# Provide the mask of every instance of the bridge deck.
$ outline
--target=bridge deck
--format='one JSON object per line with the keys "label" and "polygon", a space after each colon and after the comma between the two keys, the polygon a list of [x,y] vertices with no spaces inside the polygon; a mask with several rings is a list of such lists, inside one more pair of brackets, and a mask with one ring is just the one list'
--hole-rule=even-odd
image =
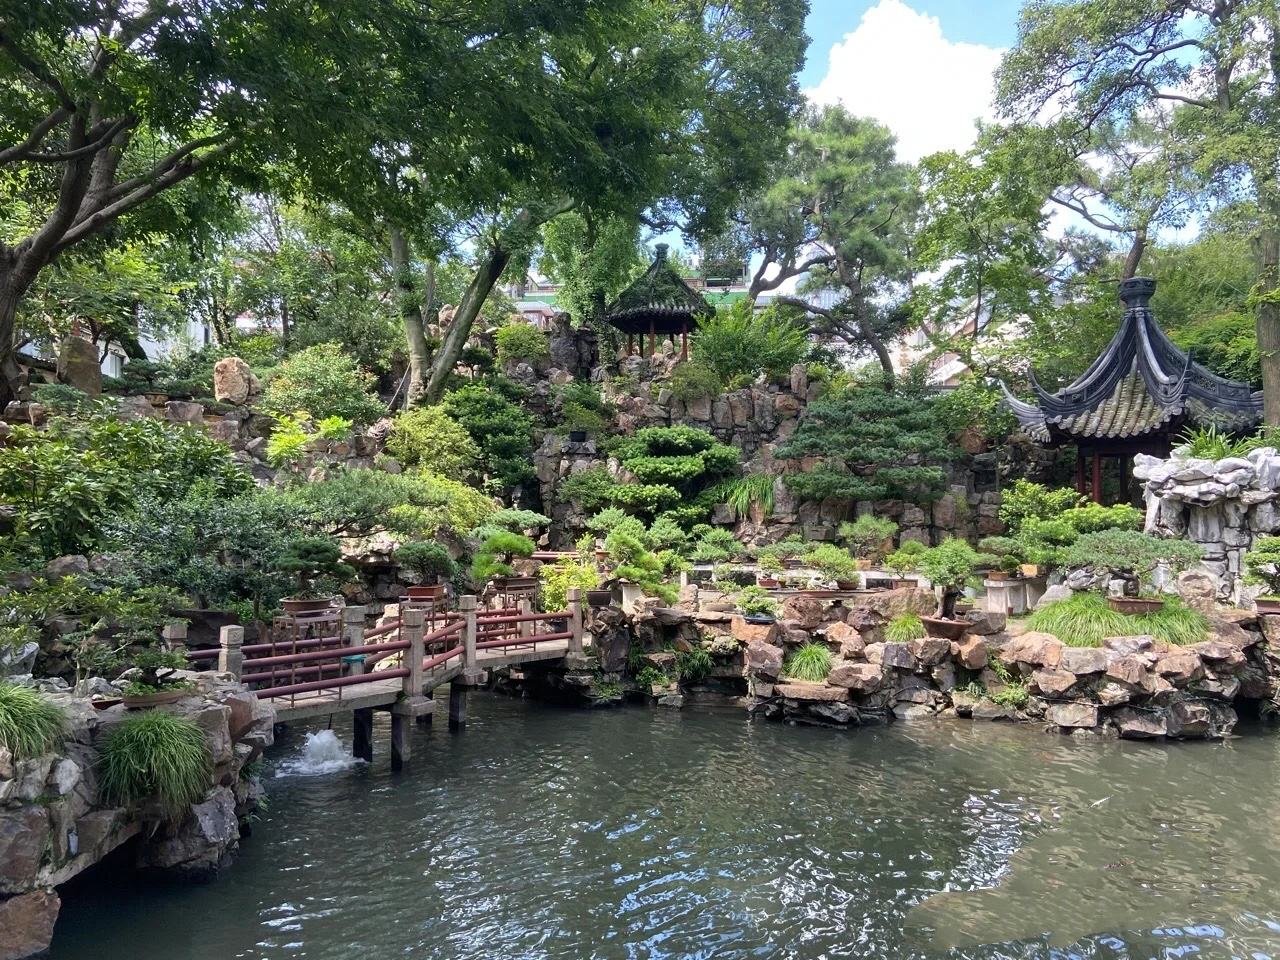
{"label": "bridge deck", "polygon": [[[402,679],[394,678],[383,681],[373,681],[353,687],[325,690],[274,699],[278,722],[288,722],[360,709],[389,707],[399,700],[403,687]],[[479,650],[476,654],[477,668],[484,670],[530,662],[562,659],[568,651],[568,640],[538,642],[537,646],[498,648]],[[462,671],[460,659],[424,673],[423,693],[428,692],[450,681]]]}

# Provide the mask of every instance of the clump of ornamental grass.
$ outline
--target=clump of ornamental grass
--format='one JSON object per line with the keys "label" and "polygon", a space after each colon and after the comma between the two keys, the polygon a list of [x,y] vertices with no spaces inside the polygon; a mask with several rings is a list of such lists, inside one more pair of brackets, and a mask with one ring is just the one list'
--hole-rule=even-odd
{"label": "clump of ornamental grass", "polygon": [[1172,597],[1164,598],[1161,609],[1138,615],[1126,615],[1110,608],[1105,598],[1096,593],[1081,592],[1036,611],[1025,621],[1030,629],[1052,634],[1065,645],[1076,647],[1098,647],[1106,637],[1150,635],[1173,645],[1183,646],[1200,642],[1206,638],[1208,623],[1205,616]]}
{"label": "clump of ornamental grass", "polygon": [[926,634],[922,618],[918,613],[908,612],[893,618],[885,628],[885,641],[898,643],[909,642],[916,639],[923,638]]}
{"label": "clump of ornamental grass", "polygon": [[99,766],[100,793],[107,803],[125,806],[150,801],[156,802],[166,820],[178,821],[190,806],[203,798],[210,785],[210,758],[201,729],[192,719],[157,710],[150,710],[128,717],[110,735],[104,747]]}
{"label": "clump of ornamental grass", "polygon": [[16,759],[32,758],[48,752],[60,742],[66,727],[66,716],[62,709],[35,690],[0,681],[0,745]]}
{"label": "clump of ornamental grass", "polygon": [[826,679],[832,667],[833,658],[830,650],[823,644],[812,642],[803,645],[786,658],[784,665],[784,674],[787,678],[811,682],[820,682]]}

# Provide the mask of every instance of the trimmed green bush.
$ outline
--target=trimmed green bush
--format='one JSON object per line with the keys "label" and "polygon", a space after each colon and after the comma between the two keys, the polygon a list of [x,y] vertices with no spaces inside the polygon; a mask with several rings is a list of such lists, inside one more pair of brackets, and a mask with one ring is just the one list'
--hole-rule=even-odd
{"label": "trimmed green bush", "polygon": [[0,681],[0,745],[18,760],[40,756],[50,751],[60,742],[66,727],[66,718],[63,710],[35,690]]}
{"label": "trimmed green bush", "polygon": [[193,720],[160,710],[148,710],[128,717],[111,733],[103,749],[98,770],[101,797],[109,804],[128,805],[149,801],[156,802],[166,820],[179,821],[191,805],[200,801],[210,788],[211,759],[202,730]]}
{"label": "trimmed green bush", "polygon": [[499,382],[468,385],[447,395],[443,404],[446,413],[465,428],[479,449],[485,470],[494,481],[504,486],[515,486],[533,478],[533,420],[521,407],[504,395]]}
{"label": "trimmed green bush", "polygon": [[395,552],[395,560],[399,565],[417,573],[425,584],[432,577],[437,577],[441,580],[450,580],[456,571],[456,565],[448,549],[439,543],[424,541],[403,543]]}
{"label": "trimmed green bush", "polygon": [[516,321],[500,328],[495,335],[498,363],[503,366],[513,362],[525,361],[535,366],[549,359],[549,346],[547,337],[535,327],[520,321]]}
{"label": "trimmed green bush", "polygon": [[820,682],[826,679],[832,667],[833,659],[831,651],[822,643],[811,642],[803,645],[787,657],[784,663],[783,672],[787,678],[812,682]]}
{"label": "trimmed green bush", "polygon": [[303,411],[315,418],[338,416],[360,425],[371,424],[387,413],[385,407],[374,394],[374,378],[366,372],[337,344],[321,343],[303,350],[285,359],[275,370],[263,393],[262,408],[278,417]]}
{"label": "trimmed green bush", "polygon": [[477,466],[481,455],[480,449],[465,427],[448,415],[441,406],[414,408],[396,417],[386,443],[386,451],[406,467],[424,466],[441,475],[455,477],[467,475]]}
{"label": "trimmed green bush", "polygon": [[857,557],[867,560],[877,560],[882,553],[884,544],[897,534],[899,527],[894,521],[871,514],[865,514],[850,522],[846,521],[839,526],[839,537],[845,541]]}

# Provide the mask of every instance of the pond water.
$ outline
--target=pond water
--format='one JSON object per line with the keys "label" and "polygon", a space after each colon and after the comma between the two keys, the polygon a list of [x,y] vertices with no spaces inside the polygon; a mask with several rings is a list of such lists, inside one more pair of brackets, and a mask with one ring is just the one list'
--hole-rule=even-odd
{"label": "pond water", "polygon": [[397,775],[387,769],[387,729],[379,728],[375,764],[351,766],[313,742],[319,764],[303,763],[304,731],[293,731],[278,744],[268,766],[271,803],[233,867],[208,885],[160,886],[100,876],[69,889],[51,954],[57,960],[116,957],[144,960],[259,958],[733,958],[921,957],[1014,958],[1280,957],[1280,841],[1277,738],[1260,729],[1225,745],[1088,743],[1000,724],[925,721],[839,732],[750,721],[737,709],[575,711],[473,694],[468,729],[452,735],[443,724],[415,733],[413,768]]}

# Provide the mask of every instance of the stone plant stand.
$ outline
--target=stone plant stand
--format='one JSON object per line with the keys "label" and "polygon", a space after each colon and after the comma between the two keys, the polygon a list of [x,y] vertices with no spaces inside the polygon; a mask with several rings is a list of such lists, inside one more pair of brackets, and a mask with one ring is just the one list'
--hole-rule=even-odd
{"label": "stone plant stand", "polygon": [[1014,580],[985,580],[984,585],[986,592],[986,612],[1015,616],[1027,613],[1028,607],[1028,590],[1027,581],[1020,579]]}

